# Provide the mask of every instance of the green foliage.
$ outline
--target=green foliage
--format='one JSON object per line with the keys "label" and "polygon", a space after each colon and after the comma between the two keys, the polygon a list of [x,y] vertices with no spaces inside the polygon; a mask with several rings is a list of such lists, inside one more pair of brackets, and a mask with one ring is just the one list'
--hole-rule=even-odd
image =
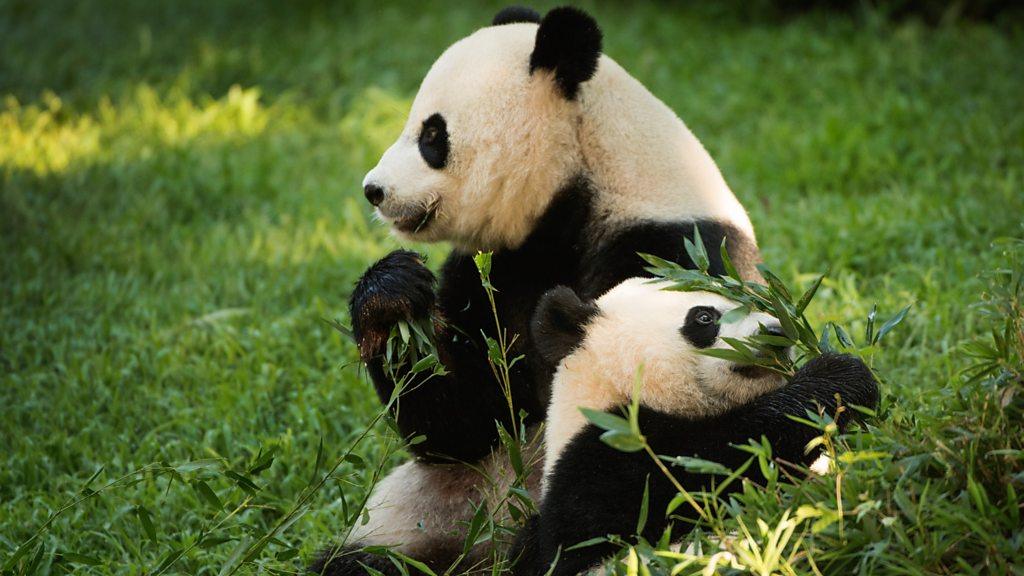
{"label": "green foliage", "polygon": [[[741,364],[758,366],[791,376],[799,364],[832,349],[828,336],[829,329],[834,331],[841,347],[848,351],[859,348],[842,327],[835,323],[827,323],[820,338],[812,327],[804,313],[825,278],[824,274],[817,277],[795,303],[790,291],[783,281],[764,265],[757,266],[766,283],[742,280],[732,263],[723,240],[719,249],[725,273],[716,277],[709,273],[710,260],[698,228],[694,226],[694,239],[684,238],[685,250],[698,269],[687,269],[673,262],[648,254],[639,254],[650,265],[645,269],[657,278],[670,282],[670,289],[684,291],[706,291],[724,296],[738,303],[738,307],[723,314],[720,323],[738,322],[755,310],[771,315],[780,321],[784,336],[758,334],[742,339],[722,338],[732,349],[712,348],[701,350],[701,354],[727,360]],[[873,330],[878,308],[873,306],[867,318],[863,347],[874,346],[905,318],[911,306],[907,305],[884,323],[878,331]],[[796,358],[781,352],[789,349],[796,350]]]}
{"label": "green foliage", "polygon": [[[840,437],[829,415],[793,418],[822,431],[806,448],[822,448],[830,461],[827,474],[781,483],[766,440],[738,447],[752,454],[745,466],[735,472],[715,463],[693,458],[658,456],[649,447],[640,429],[629,426],[637,414],[636,393],[625,417],[584,409],[588,421],[606,430],[601,440],[622,451],[646,450],[671,480],[662,462],[684,467],[688,473],[729,476],[707,494],[690,494],[676,483],[678,494],[664,513],[669,516],[683,502],[692,505],[702,521],[686,552],[674,551],[663,542],[632,545],[621,539],[602,539],[622,544],[621,561],[612,571],[634,574],[642,564],[648,574],[675,574],[723,568],[756,574],[839,573],[900,570],[915,574],[949,570],[1004,574],[1020,571],[1024,537],[1018,486],[1024,483],[1024,398],[1024,240],[1000,240],[1006,265],[995,270],[980,311],[994,320],[990,336],[981,335],[963,344],[959,355],[964,362],[957,399],[944,414],[909,422],[901,417],[877,424],[888,425],[888,431],[870,426]],[[741,283],[724,284],[710,277],[693,274],[646,257],[664,275],[691,289],[714,289],[772,314],[789,294],[776,279],[761,291]],[[723,488],[755,461],[768,483],[763,487],[745,483],[742,492],[725,503],[720,500]],[[872,346],[906,317],[906,307],[874,332],[874,309],[867,320],[865,342]],[[906,557],[906,546],[924,547],[936,556]],[[645,491],[637,534],[648,516]],[[748,518],[756,518],[757,531],[748,528]]]}
{"label": "green foliage", "polygon": [[[321,319],[346,319],[350,286],[367,265],[397,246],[384,229],[372,223],[358,184],[400,130],[412,96],[429,65],[449,43],[489,21],[498,4],[324,2],[31,2],[0,0],[0,405],[0,568],[16,574],[294,573],[299,562],[361,520],[365,492],[402,454],[382,419],[365,432],[381,410],[349,340]],[[958,23],[940,27],[811,13],[756,25],[716,5],[684,7],[603,2],[587,5],[604,25],[607,52],[683,117],[711,152],[756,224],[766,261],[787,285],[809,287],[826,263],[836,272],[822,281],[806,316],[812,326],[839,323],[853,336],[881,332],[861,317],[875,303],[888,315],[915,301],[900,329],[885,335],[885,350],[861,349],[887,383],[879,420],[865,433],[837,440],[843,513],[838,517],[834,477],[767,492],[752,490],[707,512],[744,520],[751,538],[722,540],[762,550],[784,522],[801,522],[786,544],[791,548],[806,527],[795,572],[822,572],[993,573],[1020,571],[1020,493],[1019,348],[1005,326],[1006,310],[973,306],[980,294],[995,307],[1010,301],[981,275],[1022,266],[989,247],[993,237],[1019,236],[1024,203],[1024,120],[1018,111],[1024,80],[1020,30]],[[709,564],[720,549],[704,528],[689,538],[700,552],[686,574]],[[667,553],[637,546],[635,567]],[[444,246],[416,246],[440,261]],[[836,346],[840,332],[820,330]],[[716,556],[722,574],[732,560]]]}

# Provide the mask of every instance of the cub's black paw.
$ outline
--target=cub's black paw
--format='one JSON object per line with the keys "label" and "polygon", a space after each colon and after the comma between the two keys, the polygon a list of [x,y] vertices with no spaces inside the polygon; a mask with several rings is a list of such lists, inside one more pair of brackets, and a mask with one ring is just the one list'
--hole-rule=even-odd
{"label": "cub's black paw", "polygon": [[430,311],[434,303],[435,276],[424,264],[421,255],[407,250],[396,250],[372,265],[357,282],[350,301],[350,313],[355,337],[362,357],[367,359],[381,353],[393,326],[400,321],[406,321],[425,317]]}
{"label": "cub's black paw", "polygon": [[844,404],[852,404],[872,409],[877,406],[879,399],[878,382],[869,368],[860,358],[847,354],[825,353],[807,362],[794,377],[812,381],[826,382],[837,389]]}

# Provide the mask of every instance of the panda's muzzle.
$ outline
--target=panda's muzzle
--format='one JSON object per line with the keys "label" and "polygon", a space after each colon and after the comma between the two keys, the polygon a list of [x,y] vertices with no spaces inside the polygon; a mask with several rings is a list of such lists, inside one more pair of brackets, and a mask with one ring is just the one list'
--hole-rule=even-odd
{"label": "panda's muzzle", "polygon": [[429,226],[433,221],[436,216],[440,200],[437,199],[424,208],[406,213],[402,213],[393,216],[378,208],[383,216],[391,220],[391,225],[397,230],[401,232],[410,234],[420,232]]}

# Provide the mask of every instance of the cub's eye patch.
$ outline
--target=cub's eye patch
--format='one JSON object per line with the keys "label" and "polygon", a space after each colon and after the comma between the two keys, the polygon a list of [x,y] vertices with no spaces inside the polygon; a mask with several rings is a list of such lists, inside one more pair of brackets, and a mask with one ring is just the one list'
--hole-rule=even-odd
{"label": "cub's eye patch", "polygon": [[714,344],[717,339],[720,327],[719,322],[721,315],[719,311],[712,307],[698,306],[689,310],[683,326],[680,330],[681,334],[694,346],[698,348],[707,348]]}
{"label": "cub's eye patch", "polygon": [[449,153],[449,138],[445,118],[436,112],[425,120],[421,129],[418,142],[419,151],[425,162],[434,169],[443,169],[446,165]]}

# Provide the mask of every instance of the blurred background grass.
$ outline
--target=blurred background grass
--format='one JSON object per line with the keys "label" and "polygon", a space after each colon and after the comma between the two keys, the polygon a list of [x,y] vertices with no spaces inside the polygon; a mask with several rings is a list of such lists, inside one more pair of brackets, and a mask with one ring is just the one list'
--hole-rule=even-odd
{"label": "blurred background grass", "polygon": [[[222,457],[233,469],[251,471],[261,451],[276,453],[273,465],[250,475],[262,489],[243,510],[227,519],[195,486],[202,479],[227,506],[242,502],[247,494],[223,475],[188,476],[191,486],[152,475],[84,502],[58,517],[37,539],[39,573],[148,574],[170,555],[195,543],[218,521],[217,538],[184,554],[168,571],[192,574],[216,573],[244,538],[262,534],[290,507],[313,473],[321,438],[326,462],[334,462],[378,408],[371,388],[353,364],[355,349],[321,319],[347,320],[346,297],[364,267],[396,246],[361,199],[359,180],[399,131],[420,78],[445,46],[485,24],[502,4],[422,2],[40,2],[0,0],[0,405],[0,563],[100,470],[97,485],[151,463]],[[906,424],[941,414],[957,388],[952,349],[989,327],[972,306],[986,286],[983,274],[1002,265],[992,239],[1021,235],[1024,210],[1024,39],[1019,21],[942,21],[937,25],[876,10],[782,12],[763,7],[585,2],[605,30],[607,52],[677,111],[708,148],[752,216],[769,266],[797,284],[832,266],[811,317],[856,326],[873,303],[889,314],[911,301],[915,308],[874,364],[886,378],[894,434],[913,434]],[[295,570],[294,552],[310,553],[343,527],[341,510],[362,493],[359,459],[350,458],[300,519],[244,570]],[[358,449],[369,461],[380,455],[384,441],[376,435]],[[416,245],[439,261],[445,248]]]}

